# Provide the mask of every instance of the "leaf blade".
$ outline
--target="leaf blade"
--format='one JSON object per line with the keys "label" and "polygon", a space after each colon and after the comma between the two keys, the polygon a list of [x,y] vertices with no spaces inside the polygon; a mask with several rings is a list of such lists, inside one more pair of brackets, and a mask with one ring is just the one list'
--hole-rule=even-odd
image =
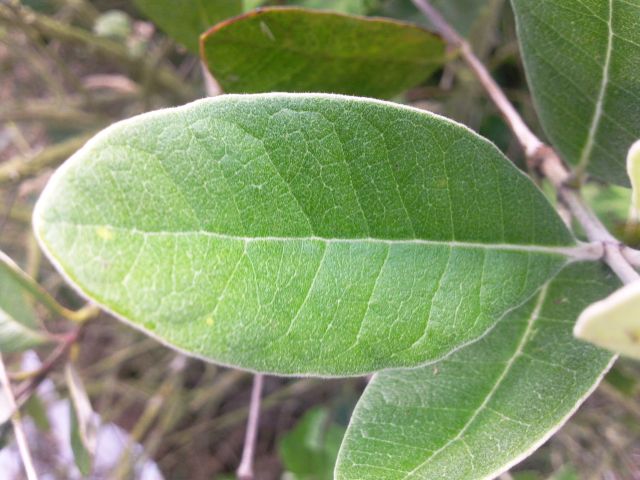
{"label": "leaf blade", "polygon": [[293,7],[285,8],[264,8],[218,24],[201,37],[201,53],[210,71],[227,93],[254,93],[274,91],[339,93],[384,98],[389,98],[419,84],[444,63],[445,44],[439,37],[415,25],[381,18],[368,18]]}
{"label": "leaf blade", "polygon": [[[42,195],[34,214],[34,229],[46,253],[83,293],[143,330],[184,351],[222,363],[283,374],[351,375],[393,366],[413,366],[439,357],[483,334],[507,310],[524,301],[569,260],[567,249],[575,242],[541,193],[491,145],[465,128],[443,118],[385,102],[330,95],[275,94],[219,97],[125,121],[102,133],[62,167]],[[451,324],[450,305],[458,306]]]}
{"label": "leaf blade", "polygon": [[0,353],[10,353],[22,351],[50,342],[50,338],[44,333],[32,308],[27,302],[26,296],[22,287],[8,271],[11,266],[5,266],[4,262],[10,261],[3,253],[3,258],[0,258]]}
{"label": "leaf blade", "polygon": [[573,264],[562,272],[534,298],[505,318],[483,339],[434,365],[412,370],[378,373],[367,388],[354,413],[339,455],[336,475],[337,479],[398,478],[442,478],[460,479],[493,478],[528,456],[560,427],[597,385],[611,364],[612,356],[606,352],[575,341],[571,335],[573,320],[583,306],[615,288],[618,280],[601,266],[592,264]]}
{"label": "leaf blade", "polygon": [[594,175],[608,181],[628,187],[629,182],[624,169],[625,153],[640,131],[640,114],[637,107],[639,99],[640,84],[635,73],[640,63],[640,34],[635,26],[640,20],[640,5],[639,1],[624,2],[591,0],[587,2],[528,2],[524,0],[512,0],[518,29],[518,35],[528,79],[541,122],[548,136],[564,158],[584,173],[585,168]]}
{"label": "leaf blade", "polygon": [[91,474],[97,443],[98,428],[94,413],[86,390],[79,374],[71,362],[68,362],[65,366],[65,379],[69,392],[70,422],[70,437],[71,445],[77,467],[82,474],[86,476]]}

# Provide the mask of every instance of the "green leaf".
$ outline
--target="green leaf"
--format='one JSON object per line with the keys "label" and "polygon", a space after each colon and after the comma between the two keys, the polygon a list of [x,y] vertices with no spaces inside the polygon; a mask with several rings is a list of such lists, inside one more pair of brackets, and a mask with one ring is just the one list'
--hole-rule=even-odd
{"label": "green leaf", "polygon": [[70,362],[65,365],[65,379],[69,390],[71,429],[70,433],[71,445],[77,467],[84,476],[90,475],[97,442],[97,433],[98,429],[90,401],[80,377],[74,366]]}
{"label": "green leaf", "polygon": [[296,480],[332,480],[335,463],[345,429],[331,421],[330,412],[327,408],[318,407],[309,410],[294,428],[279,442],[279,450],[284,469]]}
{"label": "green leaf", "polygon": [[575,326],[574,332],[577,337],[609,350],[638,359],[640,359],[640,281],[636,281],[621,288],[606,298],[591,305],[581,314]]}
{"label": "green leaf", "polygon": [[355,15],[367,15],[379,2],[379,0],[299,0],[287,2],[291,5],[297,5],[306,8],[332,10],[338,12]]}
{"label": "green leaf", "polygon": [[371,381],[355,410],[339,455],[336,471],[336,479],[475,479],[494,478],[528,456],[556,431],[589,395],[599,382],[612,361],[611,354],[574,340],[571,333],[574,320],[584,306],[612,290],[618,282],[604,267],[594,263],[579,263],[569,266],[527,303],[507,316],[484,338],[436,364],[418,369],[378,373]]}
{"label": "green leaf", "polygon": [[415,25],[379,18],[374,19],[296,8],[265,8],[217,25],[202,37],[202,55],[210,71],[226,92],[249,93],[275,91],[342,93],[385,98],[394,96],[422,82],[444,63],[445,45],[441,38]]}
{"label": "green leaf", "polygon": [[632,206],[635,212],[636,217],[640,217],[640,139],[631,146],[627,155],[627,171],[631,184],[633,190],[632,195]]}
{"label": "green leaf", "polygon": [[[487,9],[490,8],[491,0],[431,0],[430,2],[455,29],[465,37],[469,35],[473,30],[479,26],[477,22],[485,15]],[[413,2],[404,0],[385,0],[380,2],[379,6],[368,13],[382,16],[396,18],[417,23],[432,29],[436,28],[429,21],[425,15],[416,8]]]}
{"label": "green leaf", "polygon": [[278,374],[353,375],[390,367],[413,366],[435,360],[484,334],[508,310],[525,301],[569,260],[575,241],[537,187],[488,142],[455,122],[415,109],[381,101],[322,94],[224,95],[122,121],[99,134],[57,171],[40,198],[34,212],[34,229],[46,253],[77,289],[118,316],[180,350],[221,363]]}
{"label": "green leaf", "polygon": [[22,351],[48,342],[49,338],[42,329],[33,310],[28,302],[23,289],[8,269],[18,268],[4,253],[0,252],[0,353],[8,353]]}
{"label": "green leaf", "polygon": [[620,185],[629,185],[624,164],[626,152],[640,134],[640,47],[640,0],[619,1],[615,0],[512,0],[517,22],[519,40],[532,93],[544,129],[551,141],[565,159],[582,171],[586,169],[595,176]]}
{"label": "green leaf", "polygon": [[213,25],[228,18],[241,14],[243,9],[241,0],[182,0],[178,3],[174,0],[135,0],[135,5],[148,17],[170,36],[196,54],[199,50],[199,36]]}
{"label": "green leaf", "polygon": [[[599,182],[586,182],[581,189],[581,194],[608,230],[616,235],[620,239],[628,241],[633,239],[628,237],[627,232],[629,225],[630,208],[632,193],[629,188],[619,186],[611,184],[603,184]],[[580,225],[576,225],[577,230]]]}

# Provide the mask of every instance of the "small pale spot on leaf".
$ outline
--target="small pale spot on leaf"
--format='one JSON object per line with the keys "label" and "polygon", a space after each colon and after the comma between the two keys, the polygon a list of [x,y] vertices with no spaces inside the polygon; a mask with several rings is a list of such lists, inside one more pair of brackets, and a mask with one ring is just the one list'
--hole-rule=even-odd
{"label": "small pale spot on leaf", "polygon": [[205,319],[205,323],[209,326],[213,326],[214,322],[214,319],[212,317],[208,317]]}
{"label": "small pale spot on leaf", "polygon": [[104,240],[108,241],[113,239],[114,237],[114,232],[109,228],[105,226],[100,226],[96,228],[96,232],[99,237]]}

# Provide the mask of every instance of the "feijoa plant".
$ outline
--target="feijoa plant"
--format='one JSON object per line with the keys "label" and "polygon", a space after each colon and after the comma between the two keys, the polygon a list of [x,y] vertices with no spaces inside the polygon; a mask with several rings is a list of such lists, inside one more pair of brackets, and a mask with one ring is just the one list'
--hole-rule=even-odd
{"label": "feijoa plant", "polygon": [[[103,309],[172,348],[206,360],[263,374],[330,377],[374,374],[354,412],[337,459],[335,479],[470,479],[495,477],[526,457],[550,437],[594,390],[615,359],[615,354],[573,337],[574,324],[583,311],[577,334],[614,351],[636,352],[640,321],[637,283],[640,253],[617,241],[582,201],[579,188],[587,175],[623,186],[630,185],[625,159],[640,130],[640,0],[512,1],[524,65],[540,123],[553,148],[545,146],[526,126],[465,42],[425,0],[414,0],[443,37],[402,21],[299,8],[264,8],[204,28],[194,10],[169,20],[162,2],[138,2],[145,12],[192,50],[199,37],[202,60],[227,94],[123,120],[100,132],[56,171],[36,205],[32,226],[43,250],[72,286]],[[439,68],[459,58],[466,60],[514,131],[528,158],[529,175],[517,167],[491,142],[451,119],[387,100],[419,84]],[[569,227],[535,183],[536,177],[546,177],[577,222]],[[29,329],[25,344],[44,341],[28,319],[17,324],[10,311],[0,319],[11,338]],[[622,297],[615,293],[595,310],[590,305],[614,292],[622,283],[633,284]],[[637,146],[629,156],[629,173],[637,178]],[[615,314],[615,335],[601,325]],[[230,12],[241,8],[240,2],[228,2]],[[221,10],[204,12],[218,21]]]}

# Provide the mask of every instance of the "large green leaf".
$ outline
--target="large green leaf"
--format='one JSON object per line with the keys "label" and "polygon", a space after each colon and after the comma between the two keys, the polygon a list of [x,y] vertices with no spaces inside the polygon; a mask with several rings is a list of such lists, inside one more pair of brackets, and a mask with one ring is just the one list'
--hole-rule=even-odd
{"label": "large green leaf", "polygon": [[379,18],[373,19],[298,8],[265,8],[217,25],[202,37],[202,54],[212,74],[227,92],[247,93],[277,91],[343,93],[388,98],[420,83],[444,63],[445,45],[441,38],[415,25]]}
{"label": "large green leaf", "polygon": [[351,375],[394,366],[412,366],[436,359],[483,335],[505,311],[523,302],[564,265],[574,240],[539,190],[491,144],[459,124],[419,110],[379,101],[321,94],[227,95],[137,117],[111,126],[87,144],[56,173],[39,200],[34,213],[34,228],[46,252],[62,272],[86,295],[143,330],[180,349],[222,363],[279,374]]}
{"label": "large green leaf", "polygon": [[21,351],[46,343],[49,339],[39,323],[31,306],[27,301],[23,288],[15,279],[9,269],[18,268],[4,253],[0,252],[0,353],[5,353]]}
{"label": "large green leaf", "polygon": [[193,52],[199,52],[199,36],[212,26],[223,20],[241,14],[243,9],[242,0],[181,0],[177,2],[173,0],[135,0],[135,5],[147,16],[170,36]]}
{"label": "large green leaf", "polygon": [[412,370],[384,372],[376,375],[367,388],[355,410],[339,455],[336,473],[337,479],[462,479],[467,480],[493,478],[528,456],[562,425],[598,384],[611,362],[611,354],[573,339],[572,327],[576,317],[585,306],[613,290],[618,282],[613,275],[598,264],[581,263],[569,266],[527,303],[501,320],[492,332],[478,342],[433,365]]}
{"label": "large green leaf", "polygon": [[625,171],[625,157],[630,146],[640,135],[640,27],[640,0],[512,0],[517,22],[519,39],[530,85],[542,124],[551,141],[567,161],[603,179],[622,185],[630,184]]}

